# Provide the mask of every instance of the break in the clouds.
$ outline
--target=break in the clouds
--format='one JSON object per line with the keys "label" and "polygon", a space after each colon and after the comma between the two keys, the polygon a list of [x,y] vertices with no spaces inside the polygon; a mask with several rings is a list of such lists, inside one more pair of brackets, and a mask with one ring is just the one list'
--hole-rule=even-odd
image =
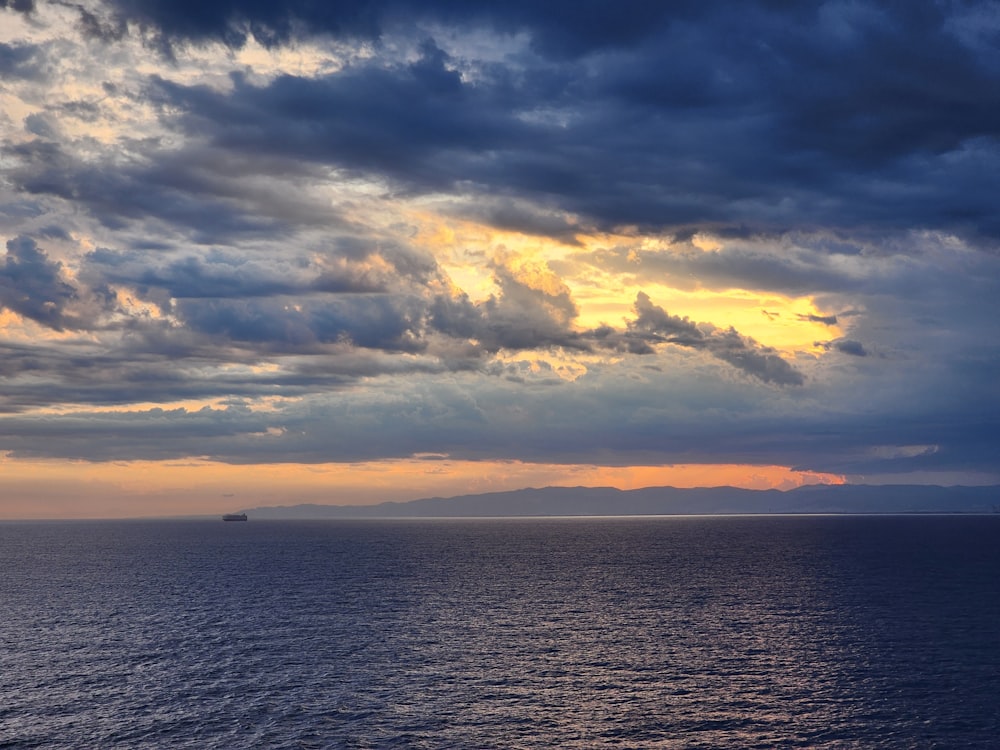
{"label": "break in the clouds", "polygon": [[1000,13],[991,2],[508,3],[378,0],[341,3],[222,1],[0,2],[0,231],[5,253],[0,259],[0,449],[12,457],[118,460],[204,457],[233,463],[370,461],[431,452],[475,460],[605,464],[741,463],[853,474],[997,472],[1000,364],[995,322],[1000,311],[1000,107]]}

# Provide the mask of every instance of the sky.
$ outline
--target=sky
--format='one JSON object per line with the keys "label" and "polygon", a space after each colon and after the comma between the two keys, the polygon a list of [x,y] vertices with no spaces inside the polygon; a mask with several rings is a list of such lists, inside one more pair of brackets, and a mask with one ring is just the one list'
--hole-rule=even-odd
{"label": "sky", "polygon": [[550,485],[778,487],[817,483],[1000,484],[1000,3],[968,0],[744,2],[353,0],[338,2],[235,0],[0,0],[0,518],[142,516],[200,513],[305,502],[354,504]]}

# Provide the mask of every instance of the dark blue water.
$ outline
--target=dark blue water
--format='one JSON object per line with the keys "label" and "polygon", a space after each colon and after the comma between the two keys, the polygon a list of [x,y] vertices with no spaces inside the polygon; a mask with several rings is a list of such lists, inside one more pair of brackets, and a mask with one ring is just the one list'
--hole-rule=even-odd
{"label": "dark blue water", "polygon": [[89,748],[471,748],[624,747],[992,748],[1000,745],[1000,516],[960,517],[788,517],[362,522],[89,522],[0,524],[0,747]]}

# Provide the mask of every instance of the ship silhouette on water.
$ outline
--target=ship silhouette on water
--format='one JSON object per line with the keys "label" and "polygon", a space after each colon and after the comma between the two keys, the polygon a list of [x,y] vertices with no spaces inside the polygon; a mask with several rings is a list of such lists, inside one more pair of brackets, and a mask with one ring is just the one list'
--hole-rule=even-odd
{"label": "ship silhouette on water", "polygon": [[222,521],[233,522],[243,522],[247,521],[247,515],[244,513],[240,513],[238,514],[226,514],[222,516]]}

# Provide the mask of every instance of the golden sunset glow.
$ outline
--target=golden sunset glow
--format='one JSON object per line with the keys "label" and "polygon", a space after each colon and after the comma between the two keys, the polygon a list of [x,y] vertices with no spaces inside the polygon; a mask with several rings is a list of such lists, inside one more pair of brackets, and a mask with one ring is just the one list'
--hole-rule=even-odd
{"label": "golden sunset glow", "polygon": [[238,466],[202,460],[154,462],[65,462],[0,459],[0,471],[12,494],[0,506],[0,518],[58,518],[77,514],[72,510],[86,501],[87,517],[97,518],[136,514],[149,517],[216,514],[247,507],[305,504],[369,505],[389,500],[404,501],[428,497],[483,493],[544,486],[607,486],[625,490],[654,486],[693,487],[726,485],[750,489],[788,489],[808,484],[840,484],[844,477],[772,466],[705,465],[607,467],[588,465],[531,464],[517,461],[461,461],[430,455],[411,459],[342,464],[265,464]]}
{"label": "golden sunset glow", "polygon": [[[670,278],[638,277],[633,273],[611,273],[568,261],[612,247],[634,246],[636,260],[642,252],[672,252],[672,245],[662,238],[631,235],[576,235],[576,242],[569,243],[507,231],[496,231],[485,225],[453,218],[444,219],[428,211],[412,211],[407,215],[422,228],[416,236],[422,247],[435,256],[459,287],[477,301],[498,293],[494,278],[496,265],[509,267],[517,279],[532,288],[551,295],[568,292],[579,308],[573,324],[579,329],[593,328],[608,323],[617,324],[631,317],[637,293],[644,291],[672,314],[697,322],[708,321],[735,328],[765,345],[789,354],[799,351],[819,353],[818,343],[844,336],[843,327],[818,321],[831,315],[831,311],[819,309],[811,296],[791,297],[744,288],[715,289],[675,287]],[[725,248],[724,242],[708,235],[697,235],[691,243],[701,251],[716,252]]]}

